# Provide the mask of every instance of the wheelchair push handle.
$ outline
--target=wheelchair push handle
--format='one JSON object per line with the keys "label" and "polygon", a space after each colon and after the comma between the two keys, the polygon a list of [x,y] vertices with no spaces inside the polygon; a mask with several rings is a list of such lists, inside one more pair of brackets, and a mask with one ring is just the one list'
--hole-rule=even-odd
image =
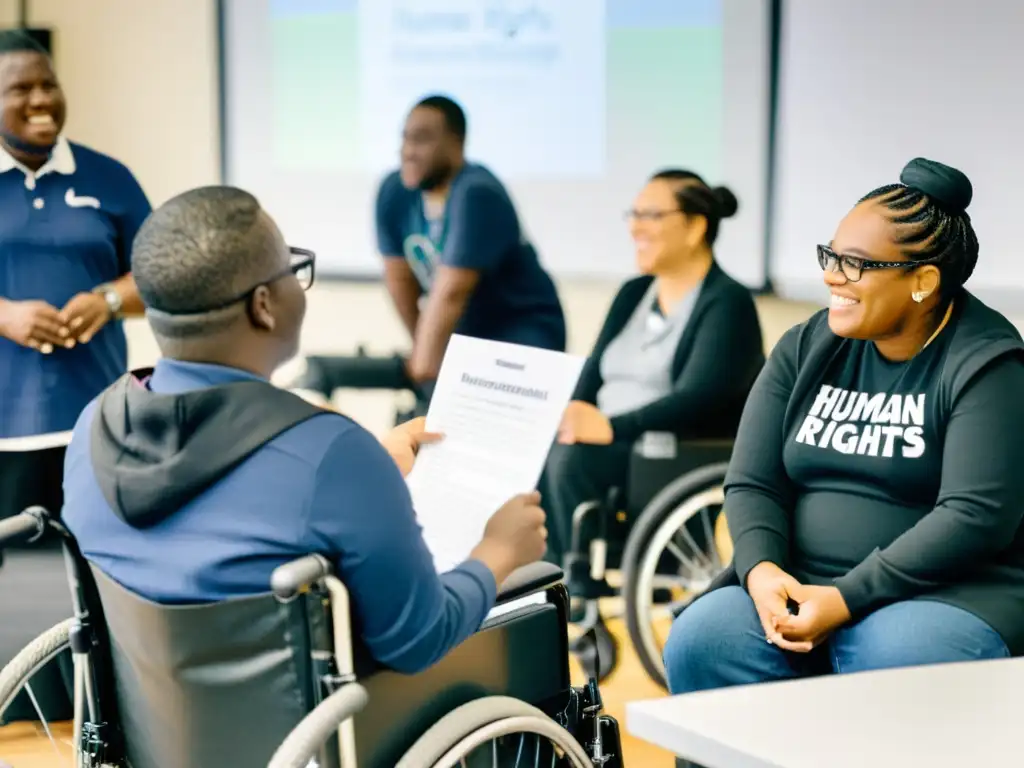
{"label": "wheelchair push handle", "polygon": [[45,533],[48,524],[49,514],[45,508],[38,506],[33,506],[16,515],[0,521],[0,549],[15,543],[31,543],[36,541]]}
{"label": "wheelchair push handle", "polygon": [[332,573],[332,566],[326,558],[317,554],[302,557],[278,567],[271,574],[271,590],[276,597],[281,600],[289,600]]}

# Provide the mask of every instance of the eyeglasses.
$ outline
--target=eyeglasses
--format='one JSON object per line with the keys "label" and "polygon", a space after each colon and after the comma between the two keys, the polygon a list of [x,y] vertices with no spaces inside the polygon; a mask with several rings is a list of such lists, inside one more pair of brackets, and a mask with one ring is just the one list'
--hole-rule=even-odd
{"label": "eyeglasses", "polygon": [[304,292],[308,290],[313,284],[315,276],[315,253],[311,250],[295,247],[289,247],[290,262],[287,268],[256,284],[245,291],[227,300],[216,305],[174,314],[203,314],[221,310],[240,302],[248,302],[258,288],[273,283],[290,274],[294,274]]}
{"label": "eyeglasses", "polygon": [[628,221],[659,221],[664,218],[676,214],[684,213],[681,209],[661,210],[650,210],[646,211],[633,209],[624,212],[624,219]]}
{"label": "eyeglasses", "polygon": [[841,272],[849,282],[856,282],[860,280],[864,270],[898,268],[913,268],[938,261],[941,257],[919,260],[897,261],[882,261],[847,255],[839,255],[827,245],[817,245],[817,251],[818,263],[823,271]]}

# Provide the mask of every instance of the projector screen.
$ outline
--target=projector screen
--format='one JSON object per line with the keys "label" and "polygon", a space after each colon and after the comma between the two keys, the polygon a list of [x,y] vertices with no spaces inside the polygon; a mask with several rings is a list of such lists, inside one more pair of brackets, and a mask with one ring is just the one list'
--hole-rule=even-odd
{"label": "projector screen", "polygon": [[380,178],[397,166],[402,126],[408,110],[424,95],[443,92],[462,104],[468,116],[467,158],[489,166],[509,186],[525,228],[545,264],[556,276],[623,277],[635,270],[623,213],[650,174],[666,166],[686,167],[732,189],[741,202],[738,215],[723,225],[716,254],[727,270],[754,288],[763,285],[769,65],[769,3],[740,0],[223,0],[226,181],[254,192],[279,223],[291,243],[317,250],[320,274],[376,277],[383,270],[373,237],[372,205]]}
{"label": "projector screen", "polygon": [[970,213],[980,242],[980,258],[967,288],[1001,311],[1019,314],[1024,304],[1024,261],[1020,257],[1019,223],[1024,206],[1024,153],[1020,150],[1024,129],[1024,51],[1018,39],[1024,26],[1024,3],[929,0],[925,13],[921,0],[787,0],[782,18],[774,220],[770,265],[773,286],[784,297],[825,302],[827,295],[816,259],[815,245],[830,241],[840,220],[859,199],[877,186],[897,182],[903,165],[919,155],[957,167],[970,177],[975,191]]}

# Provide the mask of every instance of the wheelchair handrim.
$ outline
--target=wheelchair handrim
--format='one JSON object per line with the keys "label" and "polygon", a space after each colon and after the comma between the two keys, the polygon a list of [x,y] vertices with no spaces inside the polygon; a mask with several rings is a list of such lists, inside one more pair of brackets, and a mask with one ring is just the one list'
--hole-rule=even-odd
{"label": "wheelchair handrim", "polygon": [[[655,661],[663,677],[665,673],[661,649],[655,638],[653,624],[649,619],[653,605],[653,591],[657,567],[660,559],[669,542],[678,530],[696,514],[707,507],[724,505],[724,487],[716,486],[690,496],[670,513],[655,531],[639,565],[635,601],[636,610],[645,612],[648,620],[638,622],[638,631],[645,651],[650,659]],[[715,546],[713,539],[709,546]]]}

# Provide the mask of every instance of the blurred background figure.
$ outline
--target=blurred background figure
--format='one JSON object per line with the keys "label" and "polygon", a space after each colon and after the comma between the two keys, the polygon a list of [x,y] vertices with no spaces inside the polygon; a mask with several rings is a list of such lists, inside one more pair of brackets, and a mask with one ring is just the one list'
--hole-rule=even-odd
{"label": "blurred background figure", "polygon": [[[715,261],[713,249],[722,220],[737,213],[738,201],[727,187],[710,188],[698,174],[673,168],[655,174],[641,191],[626,216],[635,248],[636,263],[641,275],[624,283],[613,301],[562,422],[557,444],[553,447],[542,484],[549,525],[548,560],[561,565],[570,543],[573,513],[581,502],[603,500],[612,486],[624,487],[634,442],[647,432],[665,432],[681,438],[712,438],[733,436],[743,405],[764,360],[762,332],[751,292],[731,277]],[[589,581],[583,571],[569,583],[581,591]]]}
{"label": "blurred background figure", "polygon": [[378,249],[384,260],[384,281],[393,304],[413,342],[410,354],[388,361],[315,357],[307,360],[308,371],[299,385],[327,395],[342,387],[414,388],[424,406],[438,372],[449,339],[453,333],[559,351],[566,349],[566,323],[556,289],[524,231],[514,205],[502,182],[484,166],[466,161],[464,150],[468,127],[463,109],[449,97],[437,95],[424,98],[409,112],[402,135],[401,166],[385,178],[377,193],[375,216]]}

